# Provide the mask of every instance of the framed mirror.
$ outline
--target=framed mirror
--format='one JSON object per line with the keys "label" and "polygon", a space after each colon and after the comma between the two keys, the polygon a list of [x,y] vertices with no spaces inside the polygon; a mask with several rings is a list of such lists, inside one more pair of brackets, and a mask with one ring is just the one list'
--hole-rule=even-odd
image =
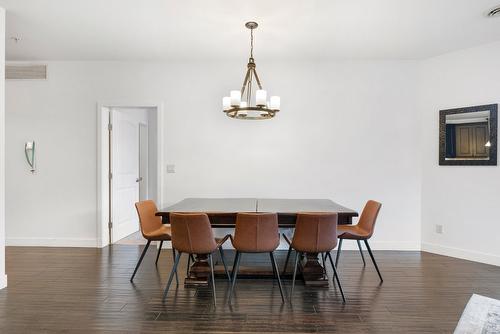
{"label": "framed mirror", "polygon": [[486,105],[444,110],[440,110],[439,139],[439,165],[497,165],[497,128],[498,118],[497,114],[498,104],[492,104]]}

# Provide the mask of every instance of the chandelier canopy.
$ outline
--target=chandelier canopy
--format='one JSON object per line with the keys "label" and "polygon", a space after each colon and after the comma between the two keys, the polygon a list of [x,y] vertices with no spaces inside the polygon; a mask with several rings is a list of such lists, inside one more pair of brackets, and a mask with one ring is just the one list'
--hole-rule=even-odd
{"label": "chandelier canopy", "polygon": [[[250,30],[250,55],[246,73],[241,90],[234,90],[230,91],[230,96],[223,97],[223,111],[229,117],[237,119],[254,120],[260,120],[273,118],[280,109],[280,96],[271,96],[267,102],[267,91],[263,89],[262,85],[256,70],[256,65],[253,56],[253,41],[254,43],[253,30],[259,26],[256,22],[248,22],[244,25]],[[258,88],[255,92],[255,100],[253,100],[253,91],[252,87],[254,79]]]}

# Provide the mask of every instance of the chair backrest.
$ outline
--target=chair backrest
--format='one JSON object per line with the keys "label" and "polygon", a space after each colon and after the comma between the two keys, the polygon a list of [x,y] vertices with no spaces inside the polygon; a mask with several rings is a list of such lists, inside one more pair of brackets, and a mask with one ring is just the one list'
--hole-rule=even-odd
{"label": "chair backrest", "polygon": [[366,204],[359,219],[358,223],[358,227],[367,232],[368,234],[368,238],[373,235],[374,229],[378,214],[381,208],[382,204],[373,200],[369,200]]}
{"label": "chair backrest", "polygon": [[296,221],[294,235],[292,241],[292,247],[298,251],[315,253],[320,252],[326,252],[335,248],[337,244],[337,225],[338,217],[336,213],[298,213]]}
{"label": "chair backrest", "polygon": [[280,240],[279,239],[278,218],[276,213],[238,213],[236,220],[235,234],[234,236],[233,245],[236,250],[243,252],[270,252],[275,250],[279,245]]}
{"label": "chair backrest", "polygon": [[171,236],[173,248],[181,252],[193,254],[209,254],[215,251],[217,247],[214,236],[208,216],[204,213],[170,213],[170,221],[172,232],[172,236]]}
{"label": "chair backrest", "polygon": [[135,203],[135,205],[139,218],[141,232],[144,237],[147,238],[148,234],[162,227],[162,218],[158,216],[155,216],[157,209],[155,202],[151,200],[146,200]]}

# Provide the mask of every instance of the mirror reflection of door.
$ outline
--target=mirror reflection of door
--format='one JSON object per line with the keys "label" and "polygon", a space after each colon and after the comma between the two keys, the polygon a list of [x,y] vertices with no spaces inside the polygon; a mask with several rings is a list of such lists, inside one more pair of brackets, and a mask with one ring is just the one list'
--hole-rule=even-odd
{"label": "mirror reflection of door", "polygon": [[474,112],[446,115],[446,159],[489,159],[489,148],[488,144],[490,135],[489,123],[490,111],[480,111]]}
{"label": "mirror reflection of door", "polygon": [[488,124],[486,123],[478,123],[474,124],[465,124],[455,125],[456,129],[456,158],[471,158],[477,157],[484,158],[488,157],[488,148],[485,146],[487,142]]}

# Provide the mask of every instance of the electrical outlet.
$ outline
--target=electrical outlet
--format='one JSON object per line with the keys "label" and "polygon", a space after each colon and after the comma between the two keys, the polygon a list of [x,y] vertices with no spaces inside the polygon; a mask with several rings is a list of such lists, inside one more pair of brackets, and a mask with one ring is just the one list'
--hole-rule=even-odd
{"label": "electrical outlet", "polygon": [[443,234],[444,230],[444,229],[443,225],[437,224],[436,223],[435,229],[437,234]]}
{"label": "electrical outlet", "polygon": [[167,173],[175,173],[175,165],[173,164],[168,164],[166,165]]}

